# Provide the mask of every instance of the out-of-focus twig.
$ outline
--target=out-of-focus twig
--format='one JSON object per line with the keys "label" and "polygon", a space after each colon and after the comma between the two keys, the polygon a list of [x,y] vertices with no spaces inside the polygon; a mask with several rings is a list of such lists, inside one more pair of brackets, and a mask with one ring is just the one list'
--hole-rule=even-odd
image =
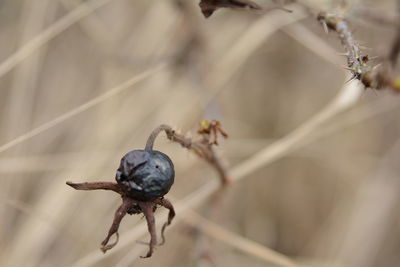
{"label": "out-of-focus twig", "polygon": [[[387,54],[384,56],[380,66],[377,68],[367,76],[369,82],[373,83],[374,86],[378,88],[387,87],[392,89],[397,92],[400,92],[400,76],[394,73],[400,51],[400,20],[396,28],[396,34],[390,46],[389,46]],[[400,18],[400,1],[398,1],[398,15]]]}
{"label": "out-of-focus twig", "polygon": [[30,55],[39,48],[72,25],[81,19],[90,14],[97,9],[112,1],[113,0],[92,0],[79,6],[63,17],[36,36],[30,41],[19,49],[0,64],[0,78],[5,74],[11,70],[18,64]]}
{"label": "out-of-focus twig", "polygon": [[[97,17],[95,13],[91,16],[90,16],[83,20],[80,20],[79,24],[91,39],[95,41],[97,46],[102,48],[108,50],[114,45],[116,41],[113,35],[107,29],[98,16]],[[81,1],[75,0],[58,0],[69,12],[80,5],[87,5],[86,3]]]}
{"label": "out-of-focus twig", "polygon": [[380,9],[376,7],[362,6],[358,6],[353,8],[352,13],[358,18],[374,24],[375,25],[385,27],[392,27],[397,28],[400,22],[400,18],[398,14],[394,12],[390,12],[386,10]]}
{"label": "out-of-focus twig", "polygon": [[0,146],[0,153],[5,151],[43,132],[52,128],[68,119],[77,115],[101,103],[115,95],[116,95],[128,89],[133,85],[152,75],[156,73],[162,69],[167,65],[161,64],[134,76],[128,80],[117,86],[111,89],[105,93],[59,116],[52,120],[47,122],[16,138]]}
{"label": "out-of-focus twig", "polygon": [[222,89],[225,86],[233,79],[235,74],[244,66],[249,57],[263,45],[267,39],[279,29],[285,26],[298,22],[298,21],[307,17],[306,13],[297,5],[294,4],[287,7],[294,11],[291,15],[277,10],[269,12],[251,24],[239,39],[234,42],[225,53],[223,57],[212,66],[208,79],[212,85],[212,91],[208,100],[214,98]]}
{"label": "out-of-focus twig", "polygon": [[284,32],[301,44],[311,52],[319,56],[319,57],[332,64],[339,67],[340,65],[340,58],[336,56],[337,51],[324,40],[319,36],[314,33],[306,27],[301,24],[297,23],[298,24],[293,24],[289,25],[282,29],[283,33]]}
{"label": "out-of-focus twig", "polygon": [[245,253],[263,260],[269,263],[279,266],[294,267],[299,266],[286,256],[281,254],[255,242],[249,239],[245,238],[230,231],[206,219],[194,212],[189,211],[184,214],[183,220],[187,223],[199,229],[203,232],[209,236],[218,240]]}
{"label": "out-of-focus twig", "polygon": [[[369,267],[374,266],[378,253],[382,248],[387,236],[391,234],[390,225],[394,225],[398,220],[398,207],[400,192],[400,183],[398,177],[399,170],[398,157],[400,150],[400,138],[393,145],[391,149],[383,156],[377,173],[365,181],[358,189],[356,193],[356,199],[351,207],[352,214],[344,232],[339,251],[337,252],[336,257],[337,262],[344,262],[350,266],[358,266]],[[348,202],[343,209],[349,209]]]}
{"label": "out-of-focus twig", "polygon": [[390,67],[392,70],[396,67],[400,50],[400,0],[397,1],[397,6],[398,10],[397,12],[398,18],[398,22],[396,26],[396,34],[391,46],[390,45],[389,51],[387,56],[387,60],[390,65]]}

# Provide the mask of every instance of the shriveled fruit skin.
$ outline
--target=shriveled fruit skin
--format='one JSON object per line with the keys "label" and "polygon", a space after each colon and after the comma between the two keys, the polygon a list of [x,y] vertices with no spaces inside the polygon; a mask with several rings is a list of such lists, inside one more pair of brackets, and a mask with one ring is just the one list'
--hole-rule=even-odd
{"label": "shriveled fruit skin", "polygon": [[159,151],[153,150],[149,151],[145,150],[134,150],[127,153],[122,159],[119,167],[116,173],[116,180],[118,184],[120,184],[126,195],[136,200],[143,201],[150,201],[163,196],[169,191],[174,181],[175,172],[174,171],[174,166],[170,158],[165,154]]}

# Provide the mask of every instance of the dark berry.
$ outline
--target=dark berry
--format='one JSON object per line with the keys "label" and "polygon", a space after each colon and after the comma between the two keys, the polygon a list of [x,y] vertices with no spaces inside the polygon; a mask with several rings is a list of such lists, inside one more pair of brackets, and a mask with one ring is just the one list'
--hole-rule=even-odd
{"label": "dark berry", "polygon": [[143,201],[150,201],[163,196],[169,191],[174,181],[174,165],[168,156],[161,152],[154,150],[134,150],[127,153],[121,160],[121,162],[116,174],[116,180],[121,186],[126,195],[136,200]]}

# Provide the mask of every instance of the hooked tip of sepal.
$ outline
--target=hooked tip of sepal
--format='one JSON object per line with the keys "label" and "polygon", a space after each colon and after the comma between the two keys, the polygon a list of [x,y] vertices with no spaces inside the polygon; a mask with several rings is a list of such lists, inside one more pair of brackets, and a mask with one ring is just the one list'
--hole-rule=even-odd
{"label": "hooked tip of sepal", "polygon": [[67,181],[66,183],[67,185],[72,187],[76,189],[76,184],[70,181]]}

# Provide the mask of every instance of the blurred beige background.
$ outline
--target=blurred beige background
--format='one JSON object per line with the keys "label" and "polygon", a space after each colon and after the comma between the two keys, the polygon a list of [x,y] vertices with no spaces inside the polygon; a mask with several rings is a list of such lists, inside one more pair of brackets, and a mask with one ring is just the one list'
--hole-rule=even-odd
{"label": "blurred beige background", "polygon": [[[207,20],[203,18],[195,0],[174,1],[170,0],[0,0],[0,86],[1,120],[0,145],[5,144],[41,125],[46,127],[0,153],[0,267],[68,266],[277,266],[229,244],[201,233],[186,223],[176,221],[167,233],[165,245],[158,248],[151,259],[138,259],[146,247],[134,241],[148,239],[148,234],[132,237],[123,234],[144,220],[139,216],[126,216],[120,227],[120,243],[104,257],[99,250],[120,200],[117,195],[107,192],[76,192],[64,184],[68,180],[77,181],[113,180],[120,159],[127,151],[143,147],[150,130],[164,122],[184,132],[194,132],[201,119],[219,119],[230,136],[219,148],[233,168],[304,124],[330,104],[346,82],[345,59],[335,53],[342,51],[335,33],[327,35],[314,18],[295,5],[287,6],[295,11],[291,14],[276,10],[265,14],[243,10],[219,10]],[[388,91],[366,90],[355,96],[346,109],[325,120],[294,143],[298,146],[261,165],[220,194],[219,200],[207,201],[196,211],[232,233],[284,254],[302,266],[400,266],[400,167],[398,163],[400,156],[400,96]],[[176,182],[170,193],[175,203],[218,177],[213,169],[190,153],[162,136],[155,146],[175,160]],[[357,40],[372,49],[366,52],[372,55],[381,55],[394,36],[394,27],[379,25],[350,9],[346,12]],[[395,1],[354,1],[354,9],[366,4],[382,13],[395,11]],[[314,1],[332,10],[339,1]],[[94,99],[99,101],[85,111],[75,109]],[[119,92],[100,101],[97,97],[109,91]],[[148,69],[151,74],[136,83],[136,77]],[[259,0],[259,5],[268,6],[272,2]],[[66,113],[69,118],[53,121]]]}

